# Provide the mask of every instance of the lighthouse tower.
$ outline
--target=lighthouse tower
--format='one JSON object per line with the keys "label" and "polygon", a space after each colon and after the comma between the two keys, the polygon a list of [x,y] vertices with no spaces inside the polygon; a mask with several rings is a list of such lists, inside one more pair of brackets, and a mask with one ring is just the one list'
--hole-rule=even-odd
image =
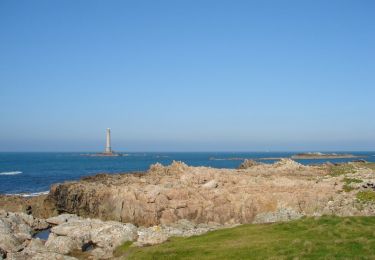
{"label": "lighthouse tower", "polygon": [[106,133],[106,142],[105,153],[108,154],[112,154],[113,152],[112,153],[111,142],[111,133],[110,128],[107,128]]}

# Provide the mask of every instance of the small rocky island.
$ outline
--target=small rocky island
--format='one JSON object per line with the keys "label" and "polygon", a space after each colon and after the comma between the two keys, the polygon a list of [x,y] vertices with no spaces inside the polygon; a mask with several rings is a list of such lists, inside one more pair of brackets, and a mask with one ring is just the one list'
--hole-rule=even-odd
{"label": "small rocky island", "polygon": [[81,154],[82,156],[97,157],[113,157],[122,156],[122,154],[117,153],[112,150],[111,143],[111,132],[110,128],[107,128],[106,133],[106,144],[104,152],[100,153],[93,153],[85,154]]}
{"label": "small rocky island", "polygon": [[[300,153],[293,155],[287,158],[289,158],[295,160],[307,159],[311,160],[316,159],[345,159],[364,158],[368,156],[359,155],[347,154],[328,153],[314,152],[308,152],[306,153]],[[209,160],[222,161],[240,161],[247,160],[268,161],[272,161],[284,159],[287,157],[274,157],[254,158],[230,157],[231,158],[220,158],[210,157]]]}
{"label": "small rocky island", "polygon": [[[244,161],[238,169],[219,169],[207,167],[191,167],[182,162],[174,162],[168,166],[155,164],[145,173],[102,174],[52,186],[49,194],[31,198],[25,198],[14,196],[0,196],[0,258],[21,259],[111,259],[117,247],[126,242],[138,247],[162,243],[175,236],[187,237],[201,234],[214,230],[249,223],[266,223],[291,220],[307,216],[335,215],[340,216],[375,216],[375,164],[367,163],[326,164],[310,166],[302,165],[290,159],[283,159],[273,164],[265,164],[249,160]],[[42,239],[38,238],[39,231],[50,232],[49,237]]]}
{"label": "small rocky island", "polygon": [[300,153],[292,156],[291,158],[294,159],[343,159],[358,158],[362,158],[366,156],[358,156],[351,154],[345,154],[329,153],[313,152],[309,152],[307,153]]}

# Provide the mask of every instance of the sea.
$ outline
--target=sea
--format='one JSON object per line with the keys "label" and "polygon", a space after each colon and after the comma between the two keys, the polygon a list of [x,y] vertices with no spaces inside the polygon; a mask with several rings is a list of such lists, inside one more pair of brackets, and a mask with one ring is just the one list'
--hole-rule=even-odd
{"label": "sea", "polygon": [[[191,166],[208,166],[218,168],[237,168],[244,158],[251,159],[289,157],[298,152],[198,152],[158,153],[123,153],[123,156],[113,157],[103,157],[87,156],[87,154],[77,153],[62,153],[58,152],[44,153],[6,153],[4,152],[0,154],[0,194],[17,194],[25,197],[48,193],[51,185],[57,183],[62,183],[68,181],[77,180],[84,176],[106,173],[110,174],[117,173],[133,173],[147,170],[150,165],[158,162],[164,165],[169,165],[173,160],[182,161]],[[336,152],[339,153],[348,153],[361,157],[353,159],[343,159],[295,160],[301,163],[307,165],[327,162],[338,163],[351,161],[361,159],[371,162],[375,162],[375,152],[349,152]],[[272,163],[276,160],[261,160],[265,163]]]}

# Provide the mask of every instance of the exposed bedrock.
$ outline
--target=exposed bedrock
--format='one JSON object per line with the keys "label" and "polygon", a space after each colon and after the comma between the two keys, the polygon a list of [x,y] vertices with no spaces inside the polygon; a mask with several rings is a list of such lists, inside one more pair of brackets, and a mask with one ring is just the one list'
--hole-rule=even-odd
{"label": "exposed bedrock", "polygon": [[14,212],[23,212],[30,215],[32,214],[35,217],[41,218],[45,218],[56,214],[55,209],[54,201],[51,201],[47,195],[43,195],[32,197],[25,197],[14,195],[0,195],[0,209],[5,211]]}
{"label": "exposed bedrock", "polygon": [[[104,220],[113,220],[143,226],[151,226],[161,224],[169,224],[181,219],[186,219],[196,223],[214,223],[225,224],[261,222],[266,222],[270,220],[286,220],[296,218],[302,215],[312,215],[329,214],[348,215],[365,214],[351,204],[353,200],[349,194],[339,193],[343,185],[338,185],[340,177],[327,176],[327,169],[323,166],[303,166],[289,159],[285,159],[272,165],[262,164],[255,164],[244,169],[217,169],[206,167],[190,167],[180,162],[173,162],[170,166],[154,165],[144,174],[125,174],[109,175],[103,174],[92,177],[85,178],[79,181],[66,183],[53,186],[48,199],[54,202],[58,213],[73,213],[85,217],[95,217]],[[329,208],[333,201],[341,205],[334,209]],[[341,207],[346,203],[352,206]]]}
{"label": "exposed bedrock", "polygon": [[[22,260],[27,259],[39,260],[42,259],[70,260],[77,259],[113,259],[113,254],[116,248],[126,242],[130,242],[137,246],[146,246],[153,245],[165,242],[171,237],[188,237],[202,234],[217,229],[231,227],[215,224],[195,224],[187,220],[180,220],[171,225],[162,225],[150,227],[137,227],[130,223],[124,223],[113,221],[102,221],[98,219],[82,218],[73,214],[64,214],[46,219],[39,219],[24,213],[17,213],[7,212],[0,210],[0,259]],[[41,229],[47,236],[39,237]]]}

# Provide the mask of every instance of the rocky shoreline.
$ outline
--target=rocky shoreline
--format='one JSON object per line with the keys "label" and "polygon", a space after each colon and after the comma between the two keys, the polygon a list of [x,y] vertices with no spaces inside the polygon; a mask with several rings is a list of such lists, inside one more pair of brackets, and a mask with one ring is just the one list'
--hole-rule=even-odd
{"label": "rocky shoreline", "polygon": [[[172,225],[163,225],[151,227],[137,227],[130,223],[124,223],[113,221],[103,221],[96,219],[82,218],[76,215],[70,214],[64,214],[46,219],[39,219],[21,212],[12,213],[0,210],[0,259],[78,259],[74,256],[84,257],[86,259],[108,259],[113,258],[113,252],[117,247],[126,242],[133,242],[135,246],[147,246],[162,243],[175,236],[186,237],[203,234],[209,231],[225,227],[215,224],[206,225],[204,224],[197,225],[186,220],[182,220],[178,221]],[[35,237],[39,231],[47,229],[51,232],[45,240]]]}
{"label": "rocky shoreline", "polygon": [[[374,168],[365,163],[351,163],[339,165],[328,164],[311,166],[305,166],[289,159],[284,159],[273,164],[264,164],[248,160],[243,162],[238,169],[218,169],[206,167],[192,167],[180,162],[174,162],[168,166],[153,164],[147,172],[131,174],[101,174],[76,181],[53,185],[49,194],[31,198],[25,198],[14,196],[0,196],[0,233],[5,235],[0,240],[0,258],[15,259],[71,259],[80,254],[92,259],[112,259],[115,248],[125,242],[130,241],[135,246],[145,246],[165,242],[169,237],[198,235],[213,230],[248,223],[262,223],[293,220],[305,216],[320,216],[324,214],[343,216],[368,216],[375,215],[374,202],[358,200],[358,192],[372,192],[375,182],[375,173]],[[50,227],[51,233],[46,241],[33,237],[33,233]]]}

